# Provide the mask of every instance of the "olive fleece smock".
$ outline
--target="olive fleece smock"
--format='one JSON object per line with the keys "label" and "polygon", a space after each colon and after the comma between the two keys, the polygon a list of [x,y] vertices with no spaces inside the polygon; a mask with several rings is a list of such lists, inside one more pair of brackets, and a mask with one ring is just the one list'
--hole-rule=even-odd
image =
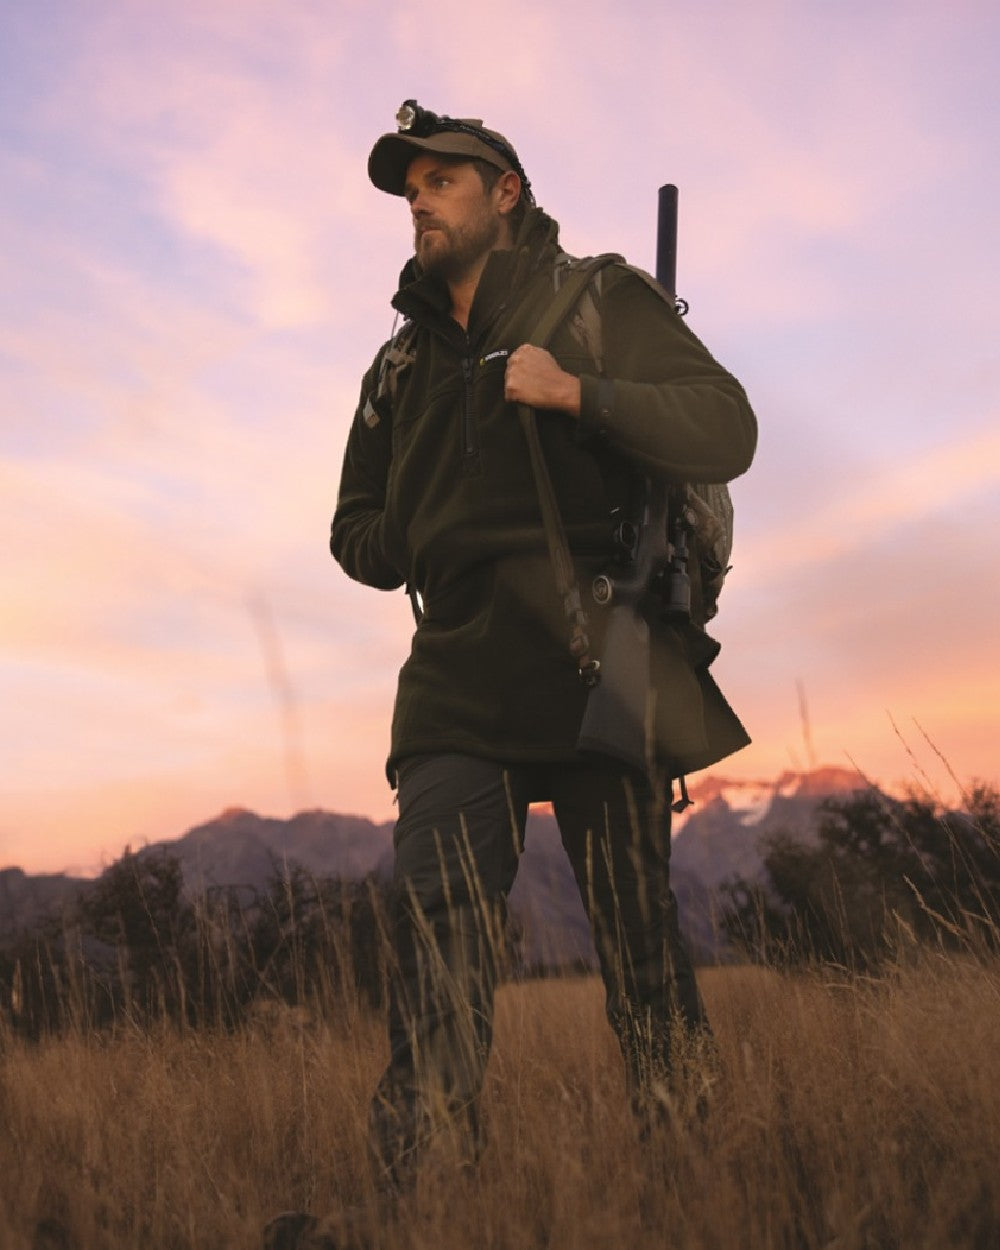
{"label": "olive fleece smock", "polygon": [[[392,304],[411,323],[392,389],[374,409],[387,342],[365,376],[344,457],[338,501],[331,528],[330,550],[350,577],[385,591],[407,584],[419,590],[425,609],[398,680],[387,772],[393,785],[397,761],[414,754],[454,752],[511,762],[571,762],[587,695],[568,650],[568,629],[553,575],[530,460],[516,406],[504,400],[506,357],[528,337],[554,295],[558,225],[538,208],[529,210],[512,250],[491,253],[476,292],[466,333],[451,317],[448,290],[409,261]],[[603,269],[599,300],[606,385],[600,387],[593,359],[564,324],[548,347],[563,369],[581,378],[581,414],[538,411],[539,433],[586,602],[592,578],[610,561],[615,517],[638,473],[669,482],[727,482],[749,468],[756,446],[756,421],[741,385],[718,364],[670,306],[626,265]],[[653,625],[652,663],[657,753],[672,777],[705,767],[750,741],[707,670],[719,647],[700,630]],[[604,626],[602,609],[587,601],[593,653],[600,657]]]}

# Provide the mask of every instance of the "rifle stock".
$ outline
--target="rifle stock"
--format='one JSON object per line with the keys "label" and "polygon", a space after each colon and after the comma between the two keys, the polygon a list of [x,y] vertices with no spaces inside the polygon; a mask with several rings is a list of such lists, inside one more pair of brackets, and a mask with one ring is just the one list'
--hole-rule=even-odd
{"label": "rifle stock", "polygon": [[601,667],[601,681],[589,692],[577,744],[578,751],[609,756],[635,769],[646,770],[646,715],[649,681],[649,626],[643,617],[632,605],[621,603],[610,608]]}
{"label": "rifle stock", "polygon": [[[670,554],[667,543],[668,493],[666,484],[645,480],[645,497],[634,558],[622,575],[602,575],[594,581],[594,598],[609,609],[599,681],[589,692],[577,744],[577,750],[609,756],[642,772],[652,763],[648,733],[653,715],[650,669],[650,629],[642,608],[651,583],[667,565]],[[670,184],[660,188],[657,236],[657,281],[674,296],[677,240],[677,188]]]}
{"label": "rifle stock", "polygon": [[648,768],[647,734],[648,704],[651,692],[650,671],[650,631],[643,609],[650,584],[668,560],[666,533],[668,500],[666,485],[645,481],[645,501],[634,560],[622,576],[603,575],[594,582],[594,597],[608,606],[608,618],[600,669],[600,682],[589,693],[577,745],[580,750],[610,756],[640,771]]}

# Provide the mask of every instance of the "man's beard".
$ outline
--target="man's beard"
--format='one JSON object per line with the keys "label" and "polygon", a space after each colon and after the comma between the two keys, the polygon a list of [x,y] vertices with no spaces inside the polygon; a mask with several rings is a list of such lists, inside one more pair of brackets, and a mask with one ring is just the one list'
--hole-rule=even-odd
{"label": "man's beard", "polygon": [[[418,227],[416,245],[417,259],[425,273],[447,282],[461,279],[487,254],[495,249],[500,237],[501,218],[486,211],[472,223],[456,227],[436,223],[432,226],[426,223]],[[437,231],[437,238],[429,240],[430,246],[425,253],[422,244],[421,234],[430,227]]]}

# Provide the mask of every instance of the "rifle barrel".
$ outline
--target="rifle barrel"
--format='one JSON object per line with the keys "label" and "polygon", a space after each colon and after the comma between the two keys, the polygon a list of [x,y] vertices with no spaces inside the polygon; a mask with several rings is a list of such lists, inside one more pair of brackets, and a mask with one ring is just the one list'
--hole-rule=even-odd
{"label": "rifle barrel", "polygon": [[672,296],[676,296],[676,275],[678,220],[678,187],[673,184],[667,184],[659,188],[658,205],[656,274],[657,280]]}

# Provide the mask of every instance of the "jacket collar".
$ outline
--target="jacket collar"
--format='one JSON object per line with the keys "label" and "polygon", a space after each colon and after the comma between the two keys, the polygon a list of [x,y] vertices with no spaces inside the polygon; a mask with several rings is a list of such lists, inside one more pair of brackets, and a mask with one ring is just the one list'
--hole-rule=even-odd
{"label": "jacket collar", "polygon": [[[493,320],[513,292],[517,291],[531,275],[547,262],[551,263],[559,252],[558,224],[541,209],[532,207],[528,210],[512,249],[491,252],[481,276],[470,315],[469,336],[474,338],[477,328]],[[420,322],[450,320],[450,298],[446,285],[439,280],[423,273],[415,257],[411,257],[401,272],[398,289],[391,304],[408,319]]]}

